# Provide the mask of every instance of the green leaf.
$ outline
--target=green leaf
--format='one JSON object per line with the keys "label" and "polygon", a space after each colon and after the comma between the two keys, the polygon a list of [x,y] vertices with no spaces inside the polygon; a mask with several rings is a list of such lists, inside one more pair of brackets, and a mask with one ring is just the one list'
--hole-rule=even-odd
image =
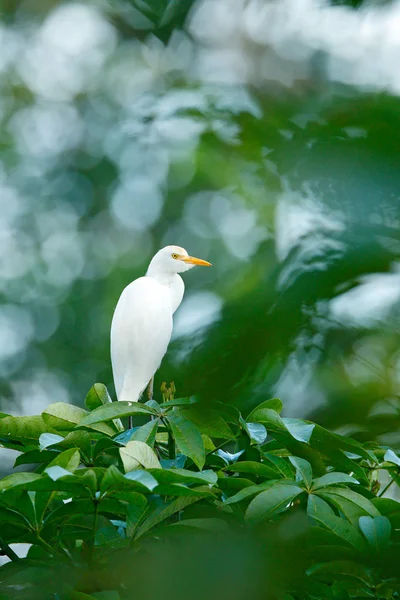
{"label": "green leaf", "polygon": [[149,505],[144,497],[144,502],[134,504],[130,503],[128,506],[126,525],[126,531],[127,537],[132,537],[136,533],[137,529],[141,523],[144,519],[149,510]]}
{"label": "green leaf", "polygon": [[[389,462],[395,464],[400,467],[400,458],[393,452],[394,451],[390,449],[388,450],[387,450],[384,456],[384,461]],[[0,422],[1,424],[1,420]]]}
{"label": "green leaf", "polygon": [[157,416],[157,412],[152,408],[141,403],[121,401],[101,406],[88,414],[86,413],[84,418],[80,422],[80,426],[92,425],[97,423],[111,421],[117,418],[138,415],[145,415],[152,414]]}
{"label": "green leaf", "polygon": [[21,487],[24,487],[28,484],[37,480],[41,479],[42,476],[36,473],[24,473],[14,473],[0,480],[0,492]]}
{"label": "green leaf", "polygon": [[354,561],[342,560],[333,560],[328,562],[314,565],[307,570],[307,575],[314,576],[329,582],[334,582],[343,579],[347,581],[356,580],[355,582],[356,586],[359,581],[368,586],[373,586],[374,582],[368,569],[364,566]]}
{"label": "green leaf", "polygon": [[132,471],[125,475],[120,472],[118,468],[112,465],[107,470],[100,484],[100,490],[101,494],[107,493],[107,494],[122,490],[132,490],[137,492],[146,494],[153,491],[158,484],[157,480],[149,472],[141,470]]}
{"label": "green leaf", "polygon": [[196,426],[181,415],[172,413],[168,415],[168,422],[171,428],[174,439],[179,451],[190,458],[201,471],[205,462],[205,454],[204,443],[200,433]]}
{"label": "green leaf", "polygon": [[194,484],[205,483],[211,485],[215,485],[218,480],[217,474],[211,470],[206,470],[201,472],[197,472],[177,468],[179,469],[151,469],[150,473],[155,477],[159,484]]}
{"label": "green leaf", "polygon": [[226,532],[228,529],[228,524],[223,520],[219,518],[194,518],[192,519],[184,519],[176,523],[171,524],[170,527],[189,527],[202,530],[208,531],[213,533],[216,532]]}
{"label": "green leaf", "polygon": [[21,454],[15,459],[14,467],[26,464],[38,464],[51,461],[58,453],[55,451],[49,451],[31,450],[33,451],[28,451]]}
{"label": "green leaf", "polygon": [[293,471],[290,465],[286,459],[275,455],[271,453],[264,452],[262,455],[265,461],[271,464],[273,469],[277,471],[281,476],[285,478],[289,478],[289,479],[293,477]]}
{"label": "green leaf", "polygon": [[10,440],[20,440],[26,443],[37,442],[41,434],[49,430],[41,416],[19,417],[7,416],[0,419],[0,444],[6,447],[8,447]]}
{"label": "green leaf", "polygon": [[119,452],[124,466],[125,472],[128,472],[138,468],[161,468],[158,458],[152,448],[145,443],[140,441],[130,441],[126,446],[119,449]]}
{"label": "green leaf", "polygon": [[298,419],[287,418],[283,418],[282,420],[287,429],[294,438],[299,441],[308,444],[309,442],[315,426],[314,424],[308,423]]}
{"label": "green leaf", "polygon": [[70,472],[74,472],[78,467],[80,463],[80,454],[78,449],[71,448],[61,453],[53,459],[49,466],[50,467],[54,466],[58,466],[62,467]]}
{"label": "green leaf", "polygon": [[254,475],[265,477],[269,479],[275,479],[280,475],[277,471],[262,463],[253,461],[243,461],[241,462],[237,462],[226,467],[225,466],[225,470],[241,473],[250,473]]}
{"label": "green leaf", "polygon": [[78,423],[88,414],[86,411],[76,406],[62,402],[57,402],[48,406],[42,414],[42,417],[45,423],[50,427],[56,430],[67,431],[73,430]]}
{"label": "green leaf", "polygon": [[331,472],[320,477],[314,480],[313,489],[317,490],[318,489],[333,485],[342,483],[359,484],[359,481],[352,477],[344,473],[336,472]]}
{"label": "green leaf", "polygon": [[266,489],[271,489],[278,481],[276,480],[264,482],[258,485],[253,485],[245,487],[232,496],[223,501],[225,505],[234,504],[246,499],[250,498],[258,494]]}
{"label": "green leaf", "polygon": [[85,405],[90,412],[101,406],[106,405],[112,402],[111,398],[106,387],[100,383],[95,383],[91,388],[88,393],[85,399]]}
{"label": "green leaf", "polygon": [[298,496],[302,493],[305,493],[303,489],[294,485],[281,484],[276,483],[275,486],[260,493],[250,502],[245,514],[245,519],[248,524],[253,525],[260,523],[287,509],[289,504]]}
{"label": "green leaf", "polygon": [[139,537],[149,530],[174,514],[181,511],[188,506],[208,496],[206,492],[204,496],[188,497],[186,496],[180,497],[170,503],[159,506],[148,516],[138,530],[137,537]]}
{"label": "green leaf", "polygon": [[355,527],[343,519],[336,516],[328,504],[322,499],[317,496],[310,494],[308,499],[307,512],[310,518],[312,518],[314,521],[335,534],[341,538],[350,545],[360,550],[364,548],[365,544],[361,535]]}
{"label": "green leaf", "polygon": [[251,421],[253,420],[253,416],[256,411],[264,409],[269,409],[273,410],[279,414],[282,410],[283,406],[282,401],[278,398],[273,398],[263,402],[252,410],[248,416],[247,415],[246,421]]}
{"label": "green leaf", "polygon": [[166,408],[178,406],[191,406],[198,403],[197,399],[193,397],[189,397],[191,398],[182,398],[176,399],[161,403],[160,406],[162,408]]}
{"label": "green leaf", "polygon": [[372,502],[360,494],[348,488],[332,487],[322,489],[318,491],[318,494],[325,497],[334,497],[332,496],[343,498],[354,504],[359,507],[364,511],[371,516],[379,516],[379,512]]}
{"label": "green leaf", "polygon": [[230,428],[223,418],[215,410],[203,408],[188,408],[174,411],[174,416],[179,415],[188,420],[196,426],[201,433],[214,438],[227,439],[235,439],[235,436]]}
{"label": "green leaf", "polygon": [[383,547],[387,546],[391,535],[391,525],[389,519],[384,516],[378,516],[373,518],[368,516],[362,516],[359,520],[359,527],[373,550],[377,552],[381,551]]}
{"label": "green leaf", "polygon": [[144,425],[138,428],[133,434],[131,438],[132,441],[140,441],[144,442],[153,448],[155,442],[159,424],[160,420],[158,418],[150,421]]}
{"label": "green leaf", "polygon": [[39,444],[40,450],[43,450],[48,447],[59,443],[63,441],[64,439],[65,438],[57,434],[48,433],[44,433],[40,435],[39,440]]}
{"label": "green leaf", "polygon": [[311,464],[307,461],[301,458],[293,456],[290,456],[289,459],[291,463],[296,469],[296,481],[300,482],[303,481],[308,489],[310,489],[312,482],[312,469]]}
{"label": "green leaf", "polygon": [[244,428],[250,439],[252,444],[257,445],[263,445],[267,438],[267,432],[265,427],[263,424],[259,423],[244,422]]}

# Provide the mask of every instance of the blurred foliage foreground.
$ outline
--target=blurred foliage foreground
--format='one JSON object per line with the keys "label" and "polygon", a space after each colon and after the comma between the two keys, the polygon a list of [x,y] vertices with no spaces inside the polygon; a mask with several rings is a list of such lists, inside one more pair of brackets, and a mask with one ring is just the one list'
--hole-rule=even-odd
{"label": "blurred foliage foreground", "polygon": [[[112,402],[104,385],[96,384],[86,397],[86,410],[62,402],[50,405],[40,416],[26,417],[0,416],[0,434],[2,446],[20,451],[15,465],[35,465],[34,471],[13,473],[0,481],[0,543],[3,554],[11,560],[0,568],[0,600],[68,599],[81,600],[224,598],[240,599],[277,598],[292,599],[399,598],[400,502],[383,497],[389,485],[399,479],[400,458],[389,448],[334,434],[312,422],[280,417],[282,402],[275,398],[263,402],[244,418],[236,408],[219,403],[205,409],[193,398],[174,399],[170,388],[165,388],[162,404],[150,399],[147,403]],[[12,547],[17,542],[31,545],[26,558],[19,558]],[[133,417],[135,426],[124,431],[120,418]],[[378,472],[383,471],[389,478],[384,487],[379,483]]]}

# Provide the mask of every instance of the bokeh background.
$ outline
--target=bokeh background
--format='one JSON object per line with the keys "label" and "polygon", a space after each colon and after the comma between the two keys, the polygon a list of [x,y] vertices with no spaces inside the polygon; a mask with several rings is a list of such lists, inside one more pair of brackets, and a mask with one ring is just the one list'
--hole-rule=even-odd
{"label": "bokeh background", "polygon": [[400,2],[331,2],[319,0],[101,0],[60,3],[55,0],[1,1],[0,6],[0,410],[13,414],[37,414],[53,401],[81,403],[93,382],[103,381],[114,395],[109,355],[109,331],[113,310],[124,286],[144,273],[153,254],[165,244],[177,244],[214,264],[213,269],[194,269],[185,276],[187,294],[176,316],[174,338],[156,380],[156,394],[162,380],[175,381],[179,396],[195,394],[205,401],[218,399],[246,409],[265,398],[278,395],[284,400],[286,416],[309,418],[343,433],[400,447],[400,332]]}

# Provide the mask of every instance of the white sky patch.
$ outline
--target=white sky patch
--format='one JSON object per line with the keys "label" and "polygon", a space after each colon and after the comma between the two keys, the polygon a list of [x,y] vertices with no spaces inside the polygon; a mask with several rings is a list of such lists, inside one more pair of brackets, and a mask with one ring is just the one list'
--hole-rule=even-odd
{"label": "white sky patch", "polygon": [[372,325],[378,321],[383,320],[387,318],[393,306],[400,301],[400,271],[399,273],[381,274],[370,275],[364,278],[359,286],[348,291],[332,300],[330,304],[331,315],[336,319],[346,324],[368,325]]}

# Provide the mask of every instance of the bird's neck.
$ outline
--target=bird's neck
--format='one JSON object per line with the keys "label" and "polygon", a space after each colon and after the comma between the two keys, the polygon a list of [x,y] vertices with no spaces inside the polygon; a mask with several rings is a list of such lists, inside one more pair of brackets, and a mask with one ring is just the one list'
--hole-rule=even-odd
{"label": "bird's neck", "polygon": [[155,266],[150,265],[146,273],[146,277],[151,277],[161,284],[169,287],[173,286],[176,281],[180,278],[178,274],[174,273],[168,273],[158,270]]}

